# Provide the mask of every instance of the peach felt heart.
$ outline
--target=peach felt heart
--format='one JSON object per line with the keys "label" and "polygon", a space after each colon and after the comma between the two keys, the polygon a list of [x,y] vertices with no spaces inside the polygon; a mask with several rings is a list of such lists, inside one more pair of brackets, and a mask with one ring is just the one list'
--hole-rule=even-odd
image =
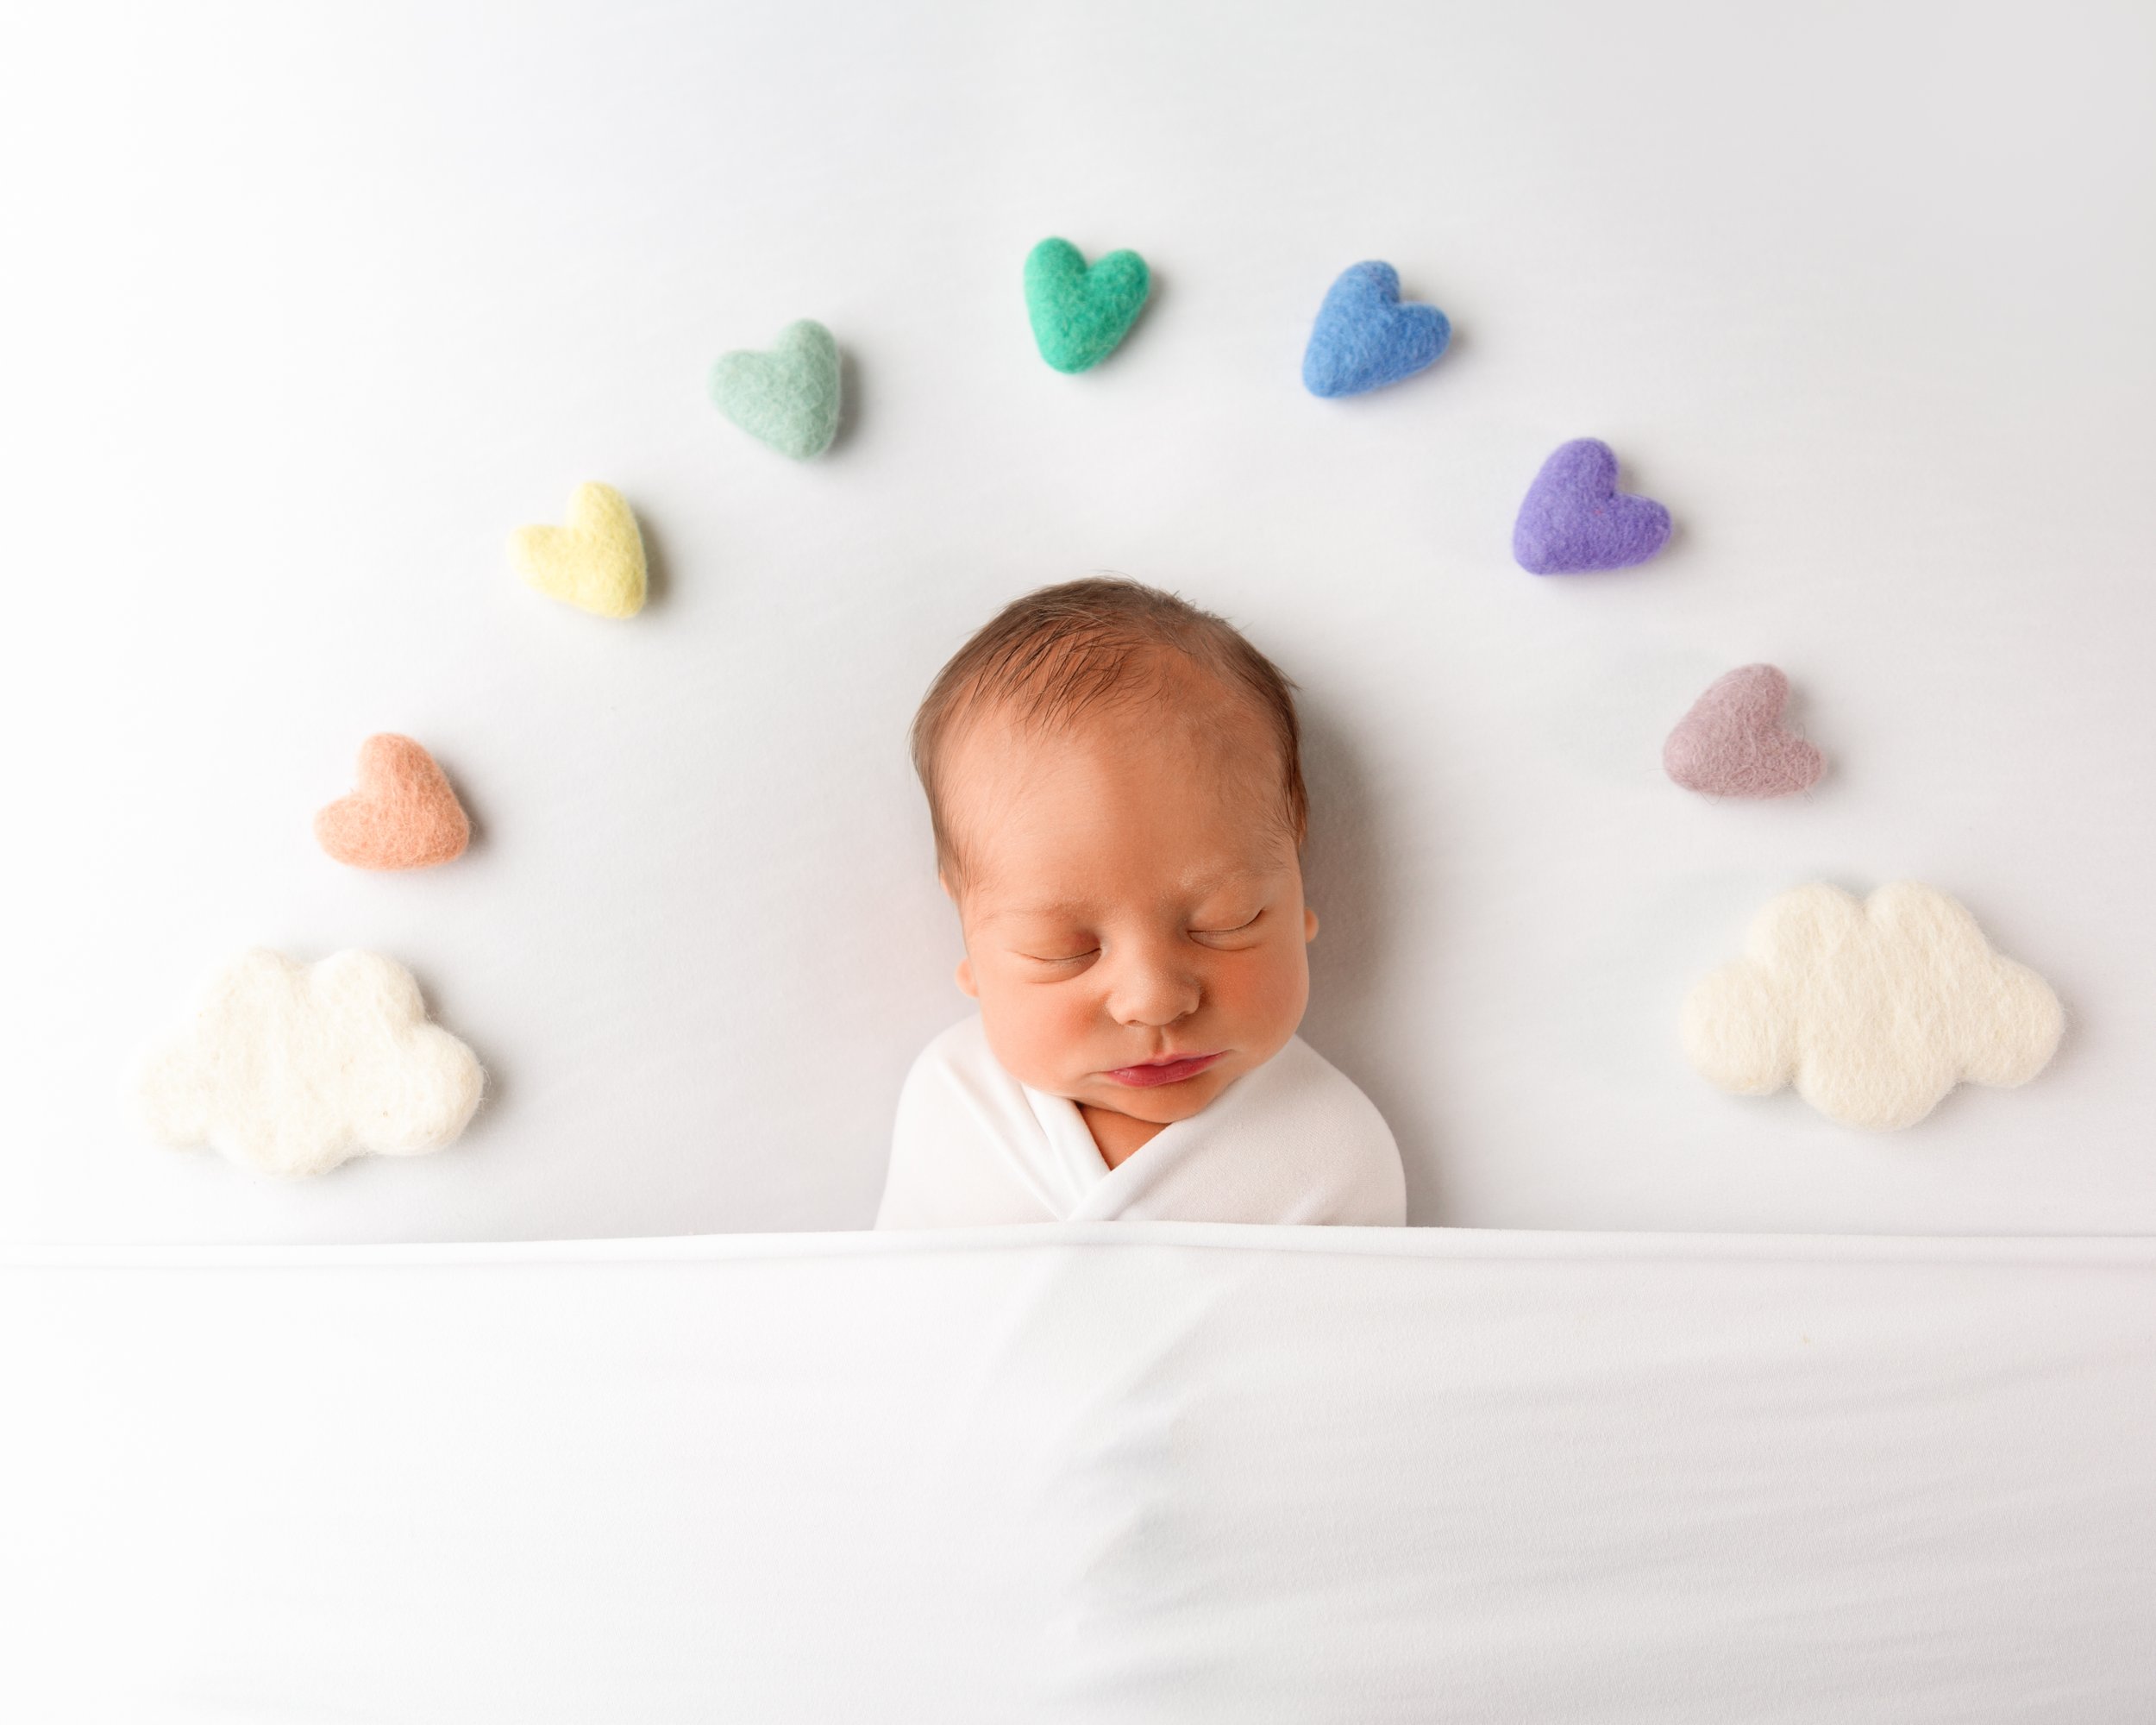
{"label": "peach felt heart", "polygon": [[1679,785],[1710,795],[1771,798],[1807,789],[1820,778],[1825,763],[1819,750],[1791,732],[1782,721],[1789,688],[1784,673],[1771,664],[1754,664],[1727,673],[1707,689],[1670,734],[1664,749],[1664,770]]}
{"label": "peach felt heart", "polygon": [[453,860],[465,850],[470,836],[468,819],[440,767],[421,744],[408,737],[383,732],[368,737],[360,747],[355,791],[323,808],[316,816],[315,832],[323,849],[335,860],[362,869],[379,870],[419,869]]}
{"label": "peach felt heart", "polygon": [[589,481],[578,486],[569,503],[566,526],[533,525],[517,529],[510,540],[511,555],[530,583],[550,595],[599,616],[619,618],[635,615],[645,602],[647,582],[646,559],[635,516],[620,493],[607,485]]}

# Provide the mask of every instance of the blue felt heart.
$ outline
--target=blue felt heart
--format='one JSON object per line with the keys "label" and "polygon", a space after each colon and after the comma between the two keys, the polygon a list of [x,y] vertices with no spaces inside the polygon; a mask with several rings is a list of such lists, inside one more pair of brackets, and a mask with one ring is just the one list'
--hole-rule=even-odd
{"label": "blue felt heart", "polygon": [[1334,281],[1319,310],[1304,358],[1303,379],[1310,392],[1325,398],[1366,392],[1401,380],[1429,367],[1445,349],[1451,334],[1448,318],[1434,306],[1399,301],[1399,278],[1392,265],[1368,260],[1351,267]]}

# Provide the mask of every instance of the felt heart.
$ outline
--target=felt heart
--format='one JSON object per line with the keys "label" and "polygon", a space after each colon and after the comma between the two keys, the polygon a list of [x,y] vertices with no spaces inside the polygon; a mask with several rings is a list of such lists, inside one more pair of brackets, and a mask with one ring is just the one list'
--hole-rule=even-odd
{"label": "felt heart", "polygon": [[1667,737],[1663,760],[1670,777],[1683,787],[1711,795],[1770,798],[1807,789],[1820,778],[1825,765],[1819,749],[1796,737],[1782,723],[1789,687],[1785,674],[1771,664],[1754,664],[1733,670],[1712,683]]}
{"label": "felt heart", "polygon": [[1592,438],[1565,442],[1547,459],[1525,498],[1515,526],[1514,546],[1516,561],[1532,574],[1557,574],[1619,568],[1643,561],[1662,549],[1672,529],[1668,510],[1650,499],[1616,491],[1617,460],[1608,445]]}
{"label": "felt heart", "polygon": [[572,494],[565,526],[536,525],[517,529],[510,541],[511,555],[529,581],[542,592],[602,617],[627,618],[640,611],[646,599],[646,558],[635,518],[623,497],[610,486],[586,481]]}
{"label": "felt heart", "polygon": [[1149,268],[1136,251],[1112,251],[1088,267],[1078,248],[1064,239],[1052,237],[1041,241],[1026,257],[1024,273],[1025,293],[1032,328],[1041,355],[1053,368],[1071,374],[1097,365],[1121,342],[1141,309],[1150,289]]}
{"label": "felt heart", "polygon": [[787,326],[770,351],[736,350],[722,354],[712,366],[707,384],[711,398],[730,420],[773,448],[796,460],[811,460],[831,443],[841,416],[840,369],[837,346],[830,330],[815,320],[803,319]]}
{"label": "felt heart", "polygon": [[1302,373],[1306,386],[1315,396],[1332,398],[1369,391],[1401,380],[1427,367],[1446,349],[1451,330],[1445,313],[1426,304],[1401,303],[1398,274],[1388,262],[1369,261],[1352,265],[1335,280],[1320,307],[1305,355]]}
{"label": "felt heart", "polygon": [[379,870],[417,869],[451,861],[464,851],[470,837],[468,819],[441,768],[423,746],[411,737],[383,732],[368,737],[360,747],[354,792],[319,810],[314,829],[321,847],[334,859],[362,869]]}

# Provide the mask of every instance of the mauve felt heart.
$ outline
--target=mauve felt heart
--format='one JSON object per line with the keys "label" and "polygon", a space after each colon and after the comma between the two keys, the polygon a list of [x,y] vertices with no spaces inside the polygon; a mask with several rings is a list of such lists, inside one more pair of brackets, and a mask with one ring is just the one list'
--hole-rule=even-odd
{"label": "mauve felt heart", "polygon": [[1024,270],[1025,294],[1036,342],[1043,358],[1055,369],[1069,373],[1082,373],[1108,355],[1123,341],[1145,301],[1150,285],[1149,267],[1137,252],[1126,249],[1110,252],[1088,267],[1078,248],[1065,239],[1052,237],[1041,241],[1026,257]]}
{"label": "mauve felt heart", "polygon": [[1711,795],[1771,798],[1807,789],[1821,777],[1825,764],[1819,749],[1796,737],[1782,723],[1789,686],[1783,673],[1771,664],[1755,664],[1731,671],[1709,686],[1670,734],[1663,751],[1665,771],[1681,786]]}
{"label": "mauve felt heart", "polygon": [[322,848],[335,859],[359,868],[375,870],[417,869],[450,861],[463,852],[470,837],[467,818],[441,768],[422,745],[408,737],[383,732],[367,738],[360,749],[355,791],[320,810],[314,828]]}
{"label": "mauve felt heart", "polygon": [[1389,263],[1374,260],[1352,265],[1334,281],[1319,309],[1304,359],[1303,378],[1309,392],[1326,398],[1366,392],[1401,380],[1427,367],[1445,351],[1451,335],[1448,318],[1433,305],[1401,303],[1398,273]]}
{"label": "mauve felt heart", "polygon": [[711,368],[707,385],[713,401],[730,419],[767,445],[796,460],[811,460],[833,442],[841,414],[841,376],[838,350],[831,331],[814,319],[802,319],[787,326],[770,351],[737,350],[722,354]]}
{"label": "mauve felt heart", "polygon": [[1617,460],[1608,445],[1592,438],[1564,443],[1547,459],[1525,498],[1514,528],[1514,546],[1516,561],[1532,574],[1558,574],[1619,568],[1643,561],[1662,549],[1672,528],[1668,510],[1651,499],[1617,492]]}

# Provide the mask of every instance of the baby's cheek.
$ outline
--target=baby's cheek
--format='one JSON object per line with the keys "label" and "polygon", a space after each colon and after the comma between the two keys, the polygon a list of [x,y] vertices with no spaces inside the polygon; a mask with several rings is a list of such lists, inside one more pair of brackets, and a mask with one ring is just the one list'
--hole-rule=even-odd
{"label": "baby's cheek", "polygon": [[1267,947],[1263,965],[1254,967],[1246,982],[1247,994],[1244,1004],[1253,1018],[1290,1034],[1302,1015],[1308,994],[1308,970],[1306,950],[1300,940]]}
{"label": "baby's cheek", "polygon": [[993,1013],[985,1013],[992,1045],[1006,1069],[1037,1088],[1050,1088],[1068,1080],[1075,1065],[1081,1066],[1097,1029],[1097,1009],[1078,988],[1034,987],[1014,990],[995,1001]]}
{"label": "baby's cheek", "polygon": [[1056,998],[1046,1007],[1041,1022],[1041,1050],[1044,1058],[1067,1070],[1074,1064],[1087,1066],[1086,1055],[1097,1050],[1104,1025],[1113,1018],[1099,990],[1088,990],[1081,983],[1053,991]]}

